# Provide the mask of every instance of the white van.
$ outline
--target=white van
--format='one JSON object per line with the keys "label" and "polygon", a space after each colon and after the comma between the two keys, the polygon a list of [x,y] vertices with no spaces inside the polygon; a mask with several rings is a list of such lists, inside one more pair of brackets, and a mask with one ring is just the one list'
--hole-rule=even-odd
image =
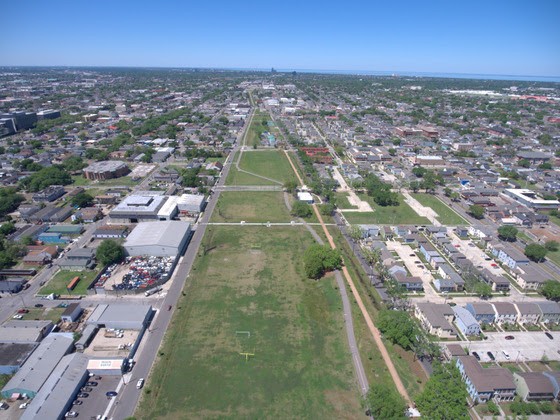
{"label": "white van", "polygon": [[136,384],[137,389],[141,389],[143,386],[144,382],[144,378],[142,378],[138,380],[137,385]]}

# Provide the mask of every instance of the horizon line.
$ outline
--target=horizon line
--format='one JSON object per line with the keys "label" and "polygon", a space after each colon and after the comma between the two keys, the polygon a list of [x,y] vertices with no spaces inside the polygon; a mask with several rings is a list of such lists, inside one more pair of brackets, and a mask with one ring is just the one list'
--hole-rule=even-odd
{"label": "horizon line", "polygon": [[126,65],[45,65],[37,64],[35,65],[0,65],[0,68],[101,68],[105,69],[116,68],[145,69],[174,69],[197,70],[220,70],[256,72],[265,72],[270,73],[273,69],[277,72],[282,73],[298,72],[324,74],[336,74],[357,75],[372,76],[376,75],[383,76],[395,76],[420,77],[422,76],[434,78],[453,78],[449,76],[481,76],[502,77],[513,78],[511,77],[534,78],[559,79],[551,82],[560,82],[560,75],[533,75],[511,74],[489,73],[438,72],[432,71],[421,71],[375,70],[356,70],[322,69],[274,68],[276,67],[264,68],[224,67],[216,66],[166,66]]}

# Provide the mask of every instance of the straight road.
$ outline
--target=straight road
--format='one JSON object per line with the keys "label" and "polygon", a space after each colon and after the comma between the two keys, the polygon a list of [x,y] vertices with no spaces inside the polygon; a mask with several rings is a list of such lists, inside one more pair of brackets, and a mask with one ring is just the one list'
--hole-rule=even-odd
{"label": "straight road", "polygon": [[[220,187],[223,187],[226,178],[232,164],[235,153],[240,149],[237,145],[231,152],[223,169],[222,174],[216,186],[215,193],[209,196],[208,202],[205,211],[198,224],[184,255],[176,267],[171,286],[164,299],[161,308],[156,315],[145,335],[141,349],[137,354],[135,366],[131,374],[127,375],[123,378],[126,383],[121,389],[117,398],[112,401],[113,405],[109,407],[106,414],[109,418],[122,419],[132,416],[141,394],[141,390],[136,389],[136,381],[141,378],[147,378],[155,360],[157,353],[174,311],[177,310],[176,305],[187,280],[209,221],[220,194]],[[244,126],[244,132],[248,129],[249,123]],[[170,305],[173,311],[166,310]]]}

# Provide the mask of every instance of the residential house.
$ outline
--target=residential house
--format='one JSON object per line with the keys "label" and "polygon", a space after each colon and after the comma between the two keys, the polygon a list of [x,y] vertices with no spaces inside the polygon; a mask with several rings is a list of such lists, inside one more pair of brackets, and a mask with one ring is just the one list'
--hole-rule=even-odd
{"label": "residential house", "polygon": [[428,332],[441,338],[457,338],[457,333],[455,329],[452,325],[454,313],[450,305],[446,304],[421,303],[417,303],[415,309],[415,315],[420,321],[423,326]]}
{"label": "residential house", "polygon": [[545,400],[552,401],[555,397],[555,389],[550,377],[545,375],[541,372],[516,372],[513,374],[514,382],[516,385],[518,395],[525,401]]}
{"label": "residential house", "polygon": [[443,353],[447,361],[455,360],[457,357],[466,356],[465,350],[464,349],[462,345],[458,344],[445,344],[447,345],[443,345]]}
{"label": "residential house", "polygon": [[512,373],[506,368],[498,367],[493,367],[483,368],[474,356],[459,356],[456,361],[456,365],[460,370],[463,380],[466,384],[468,393],[475,402],[479,403],[483,403],[492,399],[499,402],[504,401],[511,401],[515,398],[516,386],[514,382]]}
{"label": "residential house", "polygon": [[393,276],[398,283],[407,291],[423,291],[423,283],[421,278],[412,276],[407,276],[406,273],[398,272]]}
{"label": "residential house", "polygon": [[525,265],[517,267],[513,272],[514,277],[516,281],[520,287],[526,290],[539,290],[543,285],[545,281],[549,279],[545,272],[537,267],[536,264],[531,262],[529,265]]}
{"label": "residential house", "polygon": [[495,313],[495,322],[499,324],[505,323],[512,324],[516,323],[517,317],[517,310],[514,304],[506,302],[496,302],[491,304]]}
{"label": "residential house", "polygon": [[467,336],[472,335],[478,335],[480,332],[480,325],[474,317],[469,311],[462,307],[458,306],[451,307],[455,314],[455,323],[462,333]]}
{"label": "residential house", "polygon": [[50,262],[57,256],[58,252],[58,246],[29,246],[25,248],[27,248],[28,252],[23,258],[24,265],[44,265]]}
{"label": "residential house", "polygon": [[471,313],[480,324],[487,323],[491,323],[495,322],[495,314],[494,309],[491,304],[482,302],[475,302],[471,303],[467,303],[465,308]]}
{"label": "residential house", "polygon": [[541,314],[540,318],[540,322],[544,323],[557,324],[560,322],[560,307],[557,302],[546,301],[541,302],[536,302],[536,303],[540,310]]}
{"label": "residential house", "polygon": [[469,227],[459,226],[455,229],[455,233],[460,237],[467,237],[469,232]]}
{"label": "residential house", "polygon": [[553,386],[555,399],[558,400],[560,399],[560,371],[554,371],[550,372],[544,372],[544,376],[545,375],[550,379]]}
{"label": "residential house", "polygon": [[429,243],[425,243],[420,245],[420,250],[429,264],[431,262],[432,258],[436,257],[440,257],[440,256],[439,252]]}
{"label": "residential house", "polygon": [[497,258],[504,264],[512,269],[516,268],[520,265],[529,265],[530,259],[521,252],[514,248],[510,246],[504,247],[498,251]]}
{"label": "residential house", "polygon": [[537,304],[529,302],[522,302],[520,303],[516,303],[515,305],[517,313],[517,320],[519,324],[538,324],[541,314],[541,310]]}

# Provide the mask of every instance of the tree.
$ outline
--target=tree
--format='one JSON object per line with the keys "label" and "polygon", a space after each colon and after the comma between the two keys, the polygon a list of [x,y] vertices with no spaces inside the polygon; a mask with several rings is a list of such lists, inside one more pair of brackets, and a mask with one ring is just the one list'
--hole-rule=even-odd
{"label": "tree", "polygon": [[545,243],[545,247],[548,251],[553,252],[555,252],[559,250],[559,244],[558,242],[553,240],[550,240]]}
{"label": "tree", "polygon": [[485,211],[484,207],[479,205],[472,205],[469,207],[469,211],[472,215],[474,217],[477,219],[482,219],[484,215]]}
{"label": "tree", "polygon": [[5,236],[10,234],[11,233],[15,232],[16,229],[14,224],[11,222],[7,222],[9,223],[5,223],[0,226],[0,235]]}
{"label": "tree", "polygon": [[524,159],[522,159],[518,161],[518,165],[525,168],[529,168],[531,165],[531,164],[528,160]]}
{"label": "tree", "polygon": [[416,167],[412,169],[412,173],[419,178],[423,177],[426,173],[427,171],[425,168],[420,166],[421,167]]}
{"label": "tree", "polygon": [[318,279],[326,272],[340,267],[342,263],[342,258],[339,251],[335,249],[332,249],[328,246],[315,244],[306,249],[303,256],[304,266],[306,274],[309,278]]}
{"label": "tree", "polygon": [[23,195],[17,194],[17,190],[12,187],[0,188],[0,218],[16,210],[21,202],[25,201],[25,197]]}
{"label": "tree", "polygon": [[512,242],[513,240],[514,242],[518,233],[518,229],[513,226],[509,225],[503,225],[498,228],[498,233],[501,239]]}
{"label": "tree", "polygon": [[541,293],[548,299],[555,301],[560,301],[560,282],[555,280],[549,280],[545,281],[542,288],[541,289]]}
{"label": "tree", "polygon": [[30,235],[24,235],[23,237],[22,235],[20,242],[23,246],[33,245],[36,243]]}
{"label": "tree", "polygon": [[462,380],[460,370],[452,363],[444,365],[437,361],[433,365],[434,371],[428,380],[422,392],[416,399],[417,407],[424,417],[433,420],[466,420],[470,418],[468,414],[467,398],[468,394],[465,383]]}
{"label": "tree", "polygon": [[294,180],[290,180],[285,182],[284,187],[289,193],[294,193],[296,190],[298,185],[296,181]]}
{"label": "tree", "polygon": [[444,191],[445,196],[450,197],[452,193],[452,192],[451,188],[447,187],[445,187],[443,191]]}
{"label": "tree", "polygon": [[365,398],[363,404],[374,418],[379,419],[406,419],[405,413],[407,408],[407,405],[403,397],[391,386],[382,382],[381,382],[371,384],[370,388]]}
{"label": "tree", "polygon": [[82,207],[87,207],[91,205],[93,203],[94,197],[89,194],[89,193],[85,192],[81,192],[71,198],[71,204],[74,206]]}
{"label": "tree", "polygon": [[330,216],[334,212],[335,206],[335,205],[331,203],[327,203],[320,206],[320,211],[322,215],[326,216]]}
{"label": "tree", "polygon": [[460,201],[460,193],[456,192],[452,192],[450,195],[451,200],[456,202]]}
{"label": "tree", "polygon": [[305,202],[297,200],[294,204],[293,203],[291,214],[294,216],[304,218],[311,216],[312,212],[311,207]]}
{"label": "tree", "polygon": [[415,194],[421,187],[421,183],[417,181],[412,181],[409,183],[409,187]]}
{"label": "tree", "polygon": [[536,262],[540,262],[543,260],[547,253],[547,249],[543,246],[539,244],[535,243],[530,243],[532,244],[527,245],[525,249],[525,255],[531,259]]}
{"label": "tree", "polygon": [[21,182],[22,185],[32,192],[39,191],[51,185],[67,185],[73,182],[69,173],[65,171],[62,165],[52,165],[54,166],[46,167],[35,173],[25,178]]}
{"label": "tree", "polygon": [[492,287],[489,285],[485,283],[480,282],[475,285],[473,292],[481,297],[486,298],[488,298],[492,296]]}
{"label": "tree", "polygon": [[389,148],[388,151],[391,156],[395,156],[397,152],[397,150],[393,148]]}
{"label": "tree", "polygon": [[410,315],[406,311],[383,310],[379,314],[379,318],[377,326],[383,334],[385,338],[389,340],[394,344],[400,345],[404,350],[409,350],[416,346],[417,340],[418,330],[416,325]]}
{"label": "tree", "polygon": [[125,251],[123,246],[111,239],[104,239],[98,247],[96,253],[96,257],[98,261],[104,265],[108,265],[112,264],[117,263],[123,260],[125,256]]}
{"label": "tree", "polygon": [[364,237],[364,231],[360,226],[356,225],[350,225],[347,230],[348,235],[355,241],[358,241]]}

